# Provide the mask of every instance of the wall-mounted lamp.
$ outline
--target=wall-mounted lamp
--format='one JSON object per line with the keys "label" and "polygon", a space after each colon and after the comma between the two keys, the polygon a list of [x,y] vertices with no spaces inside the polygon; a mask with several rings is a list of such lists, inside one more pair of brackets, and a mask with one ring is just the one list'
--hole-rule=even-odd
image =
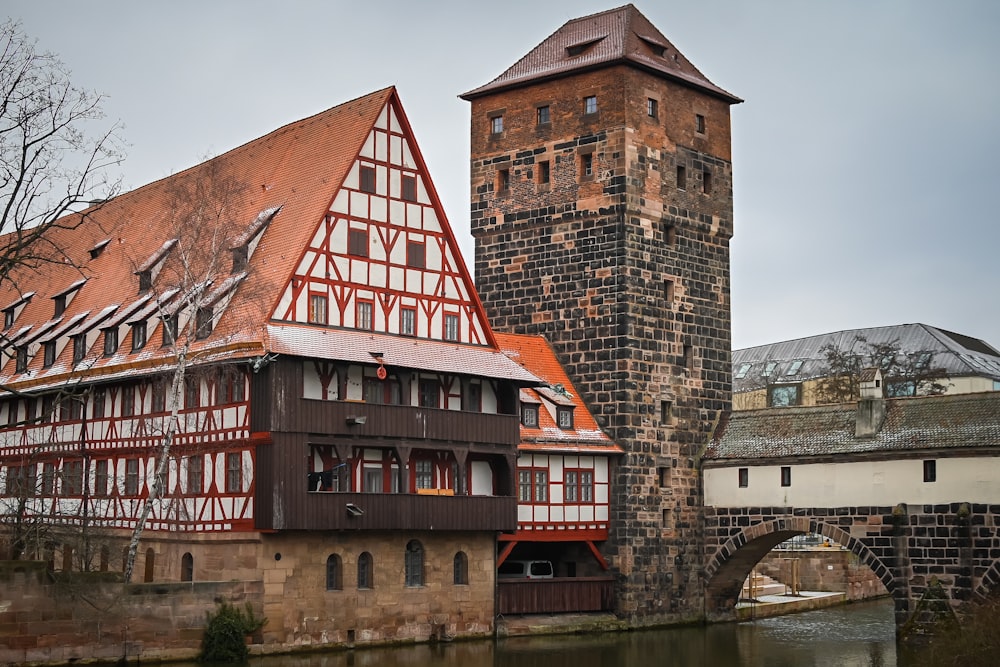
{"label": "wall-mounted lamp", "polygon": [[367,422],[367,417],[362,415],[363,416],[349,416],[345,419],[348,425],[363,425]]}
{"label": "wall-mounted lamp", "polygon": [[347,514],[352,517],[359,517],[364,515],[364,510],[352,503],[347,503],[346,506]]}

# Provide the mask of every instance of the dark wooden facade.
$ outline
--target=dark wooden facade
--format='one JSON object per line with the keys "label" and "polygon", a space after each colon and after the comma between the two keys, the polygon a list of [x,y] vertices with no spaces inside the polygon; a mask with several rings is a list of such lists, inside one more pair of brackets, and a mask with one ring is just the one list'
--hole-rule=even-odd
{"label": "dark wooden facade", "polygon": [[497,580],[499,614],[560,613],[614,611],[614,577],[570,577],[570,578]]}
{"label": "dark wooden facade", "polygon": [[[492,414],[348,401],[302,399],[301,359],[283,358],[262,369],[251,381],[251,428],[257,441],[255,515],[258,530],[426,530],[513,531],[516,527],[517,506],[514,485],[516,450],[519,439],[519,418],[515,415]],[[494,495],[467,495],[465,478],[454,495],[428,495],[413,493],[311,492],[305,463],[312,445],[331,445],[349,457],[364,448],[388,449],[405,461],[411,450],[449,451],[463,467],[473,460],[487,461],[494,473]]]}

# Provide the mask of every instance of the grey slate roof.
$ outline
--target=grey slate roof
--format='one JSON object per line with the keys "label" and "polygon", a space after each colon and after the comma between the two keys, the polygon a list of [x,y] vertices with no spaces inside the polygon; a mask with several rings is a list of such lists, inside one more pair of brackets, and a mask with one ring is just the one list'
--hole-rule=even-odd
{"label": "grey slate roof", "polygon": [[742,100],[712,83],[666,39],[660,31],[633,5],[629,4],[618,8],[568,21],[526,55],[491,82],[465,93],[461,97],[466,100],[502,90],[575,72],[618,64],[627,63],[703,91],[732,103],[738,103]]}
{"label": "grey slate roof", "polygon": [[847,455],[861,453],[1000,447],[1000,391],[893,399],[886,400],[886,420],[874,438],[855,438],[856,404],[774,408],[733,412],[719,427],[704,457],[710,460],[737,460],[808,456]]}
{"label": "grey slate roof", "polygon": [[[917,323],[840,331],[733,351],[734,392],[745,392],[760,388],[760,370],[767,362],[776,362],[774,378],[779,381],[795,382],[823,377],[828,369],[820,349],[829,342],[841,349],[849,349],[858,334],[873,343],[886,343],[896,340],[905,353],[934,352],[933,366],[944,368],[947,377],[980,376],[1000,381],[1000,352],[984,341],[924,324]],[[794,361],[802,361],[801,366],[793,376],[786,375]],[[752,364],[744,377],[737,377],[744,364]]]}

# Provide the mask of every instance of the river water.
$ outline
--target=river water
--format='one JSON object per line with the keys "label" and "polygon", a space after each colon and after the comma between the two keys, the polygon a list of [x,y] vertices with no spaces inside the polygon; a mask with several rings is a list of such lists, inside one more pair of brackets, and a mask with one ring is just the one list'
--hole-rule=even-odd
{"label": "river water", "polygon": [[[749,622],[607,634],[511,638],[498,641],[455,642],[442,644],[354,650],[291,656],[254,657],[251,667],[645,667],[657,666],[766,667],[905,667],[907,663],[897,659],[892,600],[886,599]],[[193,667],[194,663],[184,663],[177,667]]]}

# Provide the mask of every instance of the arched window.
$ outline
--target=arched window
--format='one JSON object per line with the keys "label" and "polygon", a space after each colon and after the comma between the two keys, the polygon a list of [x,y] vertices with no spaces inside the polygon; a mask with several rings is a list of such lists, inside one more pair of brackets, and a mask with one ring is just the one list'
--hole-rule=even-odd
{"label": "arched window", "polygon": [[189,552],[182,555],[181,572],[181,582],[188,582],[193,581],[193,573],[194,569],[193,562],[193,557]]}
{"label": "arched window", "polygon": [[358,559],[358,589],[373,589],[373,565],[371,553],[363,552]]}
{"label": "arched window", "polygon": [[145,571],[144,582],[152,582],[154,577],[155,555],[153,548],[146,549],[145,560]]}
{"label": "arched window", "polygon": [[339,556],[335,554],[331,554],[328,558],[326,564],[326,590],[341,590],[343,586],[342,581],[342,573],[341,560]]}
{"label": "arched window", "polygon": [[423,574],[424,560],[424,553],[423,548],[420,542],[416,540],[412,540],[406,545],[405,558],[405,585],[409,587],[416,587],[423,586],[424,580]]}
{"label": "arched window", "polygon": [[464,552],[460,551],[454,555],[453,570],[453,583],[456,585],[466,585],[469,583],[468,576],[468,560],[467,556]]}

